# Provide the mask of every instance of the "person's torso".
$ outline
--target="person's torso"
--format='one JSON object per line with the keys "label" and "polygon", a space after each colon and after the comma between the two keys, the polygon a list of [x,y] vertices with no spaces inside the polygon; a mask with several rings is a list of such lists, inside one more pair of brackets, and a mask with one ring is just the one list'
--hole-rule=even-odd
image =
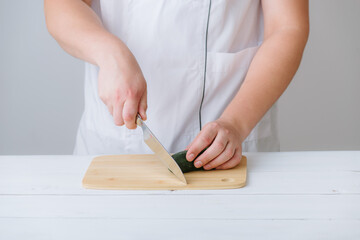
{"label": "person's torso", "polygon": [[[159,0],[155,1],[141,0],[96,0],[92,2],[94,9],[102,20],[105,28],[120,38],[129,48],[137,59],[147,82],[148,92],[148,117],[147,124],[169,152],[175,152],[184,149],[200,131],[200,126],[218,118],[239,89],[245,77],[251,61],[263,39],[263,28],[261,0]],[[85,109],[79,132],[87,143],[87,151],[92,154],[113,153],[142,153],[151,152],[143,142],[141,129],[131,130],[114,125],[112,117],[98,96],[97,85],[98,68],[90,64],[86,64],[85,97]],[[254,141],[274,135],[274,115],[270,110],[255,128],[246,141]]]}

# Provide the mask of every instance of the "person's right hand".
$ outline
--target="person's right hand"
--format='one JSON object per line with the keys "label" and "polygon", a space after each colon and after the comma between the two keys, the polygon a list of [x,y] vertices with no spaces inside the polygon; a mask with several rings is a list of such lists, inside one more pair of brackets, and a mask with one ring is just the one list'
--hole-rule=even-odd
{"label": "person's right hand", "polygon": [[99,66],[98,87],[99,96],[108,108],[109,112],[113,115],[115,125],[121,126],[125,124],[128,129],[136,129],[136,117],[138,112],[141,115],[142,119],[146,121],[147,99],[147,85],[141,70],[135,58],[128,48],[124,45],[122,45],[121,50],[116,56],[112,55],[108,56]]}

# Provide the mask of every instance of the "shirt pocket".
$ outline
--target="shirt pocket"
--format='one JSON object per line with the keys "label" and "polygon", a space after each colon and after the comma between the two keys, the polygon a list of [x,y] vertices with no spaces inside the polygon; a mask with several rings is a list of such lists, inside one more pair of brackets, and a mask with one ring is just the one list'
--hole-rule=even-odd
{"label": "shirt pocket", "polygon": [[252,47],[246,48],[238,52],[207,52],[207,71],[211,73],[227,73],[233,76],[240,69],[244,69],[247,71],[251,62],[259,47],[259,46]]}
{"label": "shirt pocket", "polygon": [[[258,45],[254,47],[250,47],[234,53],[218,52],[208,52],[207,59],[207,73],[205,86],[206,86],[205,92],[204,111],[206,121],[212,121],[218,118],[237,93],[241,86],[246,76],[249,67],[259,47]],[[268,137],[273,134],[274,127],[273,129],[272,108],[259,122],[254,128],[248,137],[245,141],[253,141],[259,139]]]}

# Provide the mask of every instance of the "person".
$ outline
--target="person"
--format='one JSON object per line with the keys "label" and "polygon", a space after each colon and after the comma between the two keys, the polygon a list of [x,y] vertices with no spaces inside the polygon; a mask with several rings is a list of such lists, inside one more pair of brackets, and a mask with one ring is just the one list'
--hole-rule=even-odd
{"label": "person", "polygon": [[309,33],[308,1],[264,0],[161,0],[152,1],[138,0],[95,0],[91,1],[71,0],[45,0],[44,5],[47,27],[50,33],[65,51],[87,62],[85,69],[85,108],[80,122],[74,154],[108,154],[151,153],[150,149],[144,144],[141,129],[136,127],[136,117],[138,112],[168,151],[176,152],[187,148],[187,160],[194,161],[195,166],[207,169],[227,169],[239,165],[243,151],[279,151],[276,117],[276,101],[285,90],[298,69]]}

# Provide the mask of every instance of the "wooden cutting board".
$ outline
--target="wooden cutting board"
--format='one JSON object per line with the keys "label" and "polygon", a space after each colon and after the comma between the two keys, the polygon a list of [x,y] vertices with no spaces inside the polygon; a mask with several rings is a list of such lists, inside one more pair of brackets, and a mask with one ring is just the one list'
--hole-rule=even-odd
{"label": "wooden cutting board", "polygon": [[153,154],[145,154],[139,155],[107,155],[95,157],[92,161],[82,181],[83,187],[91,189],[133,190],[165,190],[188,189],[224,189],[239,188],[245,186],[246,182],[246,173],[247,160],[244,155],[240,164],[236,168],[225,170],[215,170],[207,171],[203,170],[186,173],[184,174],[187,181],[187,185],[178,180]]}

